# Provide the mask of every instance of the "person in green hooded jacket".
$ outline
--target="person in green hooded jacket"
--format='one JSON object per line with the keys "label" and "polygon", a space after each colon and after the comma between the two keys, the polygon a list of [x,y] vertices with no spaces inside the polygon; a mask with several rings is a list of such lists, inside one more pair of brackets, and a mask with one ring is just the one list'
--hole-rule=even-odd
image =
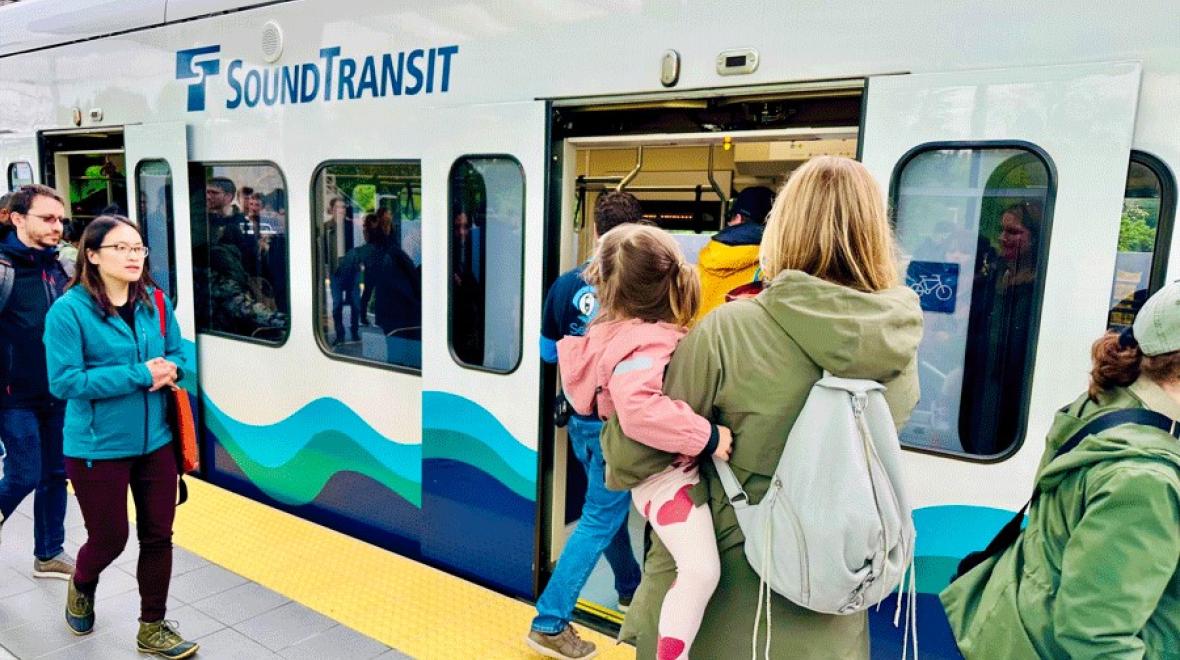
{"label": "person in green hooded jacket", "polygon": [[1172,283],[1151,297],[1139,312],[1130,333],[1109,333],[1094,344],[1090,390],[1056,415],[1036,479],[1037,497],[1029,510],[1026,528],[1014,544],[955,580],[940,596],[960,650],[968,660],[1022,658],[1180,658],[1180,441],[1166,431],[1148,425],[1125,424],[1085,437],[1076,447],[1055,458],[1058,448],[1090,421],[1108,412],[1129,409],[1148,409],[1173,420],[1180,420],[1180,283]]}
{"label": "person in green hooded jacket", "polygon": [[[892,233],[879,187],[865,168],[851,159],[820,156],[794,172],[770,212],[759,253],[768,284],[758,297],[725,303],[703,319],[680,343],[666,372],[665,394],[688,403],[696,412],[732,429],[734,441],[730,464],[741,485],[755,502],[765,495],[792,426],[814,384],[826,370],[838,376],[873,379],[887,385],[886,397],[896,422],[901,425],[917,402],[916,354],[922,331],[922,314],[916,294],[900,284]],[[828,615],[801,608],[775,593],[756,633],[759,579],[744,556],[744,537],[711,463],[701,464],[701,482],[693,494],[694,502],[710,504],[720,556],[721,575],[692,649],[694,659],[743,657],[754,647],[762,658],[770,624],[770,658],[869,658],[869,632],[866,614]],[[621,638],[636,643],[640,659],[656,658],[657,622],[665,594],[676,577],[675,562],[654,535],[641,582],[623,626]],[[667,466],[669,458],[626,438],[614,418],[604,428],[603,441],[609,487],[626,488]]]}

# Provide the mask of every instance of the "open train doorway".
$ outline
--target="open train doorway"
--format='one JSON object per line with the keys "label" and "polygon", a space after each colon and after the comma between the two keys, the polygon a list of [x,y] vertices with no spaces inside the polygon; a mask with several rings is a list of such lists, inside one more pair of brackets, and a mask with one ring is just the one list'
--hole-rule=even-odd
{"label": "open train doorway", "polygon": [[[740,94],[715,90],[680,98],[606,99],[554,102],[553,128],[554,179],[560,181],[560,208],[550,208],[549,278],[585,263],[592,256],[596,242],[594,207],[599,196],[614,189],[629,192],[639,200],[645,219],[672,233],[689,262],[699,267],[699,256],[713,237],[732,223],[731,205],[743,190],[761,186],[777,192],[792,171],[814,156],[825,155],[857,156],[864,85],[860,80],[746,90]],[[551,572],[580,516],[587,488],[585,468],[570,450],[566,430],[557,428],[546,418],[541,427],[553,434],[542,457],[546,516],[542,531],[542,574]],[[628,539],[616,539],[611,545],[610,560],[600,558],[578,600],[578,611],[592,623],[621,624],[620,599],[626,599],[624,580],[617,580],[611,563],[626,564],[617,549]],[[645,546],[644,521],[632,508],[628,523],[630,551],[640,566]],[[557,391],[557,376],[546,380],[547,391]]]}
{"label": "open train doorway", "polygon": [[102,130],[44,132],[41,136],[42,181],[56,189],[66,202],[68,214],[80,230],[92,219],[106,212],[128,215],[128,194],[127,167],[123,132],[120,127]]}

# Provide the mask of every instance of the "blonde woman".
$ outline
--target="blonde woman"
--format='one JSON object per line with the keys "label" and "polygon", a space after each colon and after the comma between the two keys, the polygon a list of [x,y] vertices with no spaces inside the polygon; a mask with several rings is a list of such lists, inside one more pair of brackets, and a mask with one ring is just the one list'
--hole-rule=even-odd
{"label": "blonde woman", "polygon": [[[759,251],[768,287],[758,296],[724,304],[702,320],[680,343],[666,373],[664,393],[734,432],[730,464],[746,492],[756,501],[764,495],[790,430],[810,390],[825,370],[838,376],[873,379],[888,385],[886,397],[899,426],[917,402],[916,354],[923,324],[917,295],[900,284],[894,242],[880,189],[864,167],[850,158],[815,158],[795,172],[774,202]],[[694,658],[735,657],[756,644],[760,656],[766,643],[765,630],[753,640],[759,580],[744,556],[743,537],[712,466],[706,462],[699,471],[707,489],[696,489],[695,498],[708,497],[721,563],[721,578],[707,609],[693,647]],[[769,658],[869,658],[869,633],[866,615],[835,616],[811,612],[775,595],[772,602]],[[657,624],[662,602],[676,576],[676,563],[658,538],[653,538],[642,581],[624,625],[623,637],[637,642],[640,658],[656,658]],[[620,441],[621,429],[613,420],[604,430],[603,445]]]}

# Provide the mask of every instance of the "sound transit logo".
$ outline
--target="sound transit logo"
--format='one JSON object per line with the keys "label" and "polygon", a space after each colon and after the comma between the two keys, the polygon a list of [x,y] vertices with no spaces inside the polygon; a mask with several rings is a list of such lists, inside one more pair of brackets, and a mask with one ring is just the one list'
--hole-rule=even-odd
{"label": "sound transit logo", "polygon": [[[366,97],[377,98],[443,93],[449,92],[453,58],[460,51],[457,45],[384,53],[357,58],[345,57],[340,46],[321,48],[318,60],[290,65],[266,67],[248,67],[241,58],[228,62],[225,78],[228,91],[224,96],[226,110],[266,106],[359,100]],[[177,51],[176,74],[177,80],[194,80],[188,87],[187,111],[205,111],[208,79],[221,73],[221,59],[212,56],[220,52],[220,44]]]}

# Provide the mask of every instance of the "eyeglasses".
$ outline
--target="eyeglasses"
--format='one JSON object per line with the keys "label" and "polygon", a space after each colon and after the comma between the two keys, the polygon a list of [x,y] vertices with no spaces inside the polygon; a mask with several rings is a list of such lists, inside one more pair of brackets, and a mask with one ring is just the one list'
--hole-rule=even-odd
{"label": "eyeglasses", "polygon": [[64,225],[70,222],[70,218],[62,216],[46,215],[31,213],[25,213],[24,215],[38,218],[50,224],[59,223]]}
{"label": "eyeglasses", "polygon": [[121,257],[125,258],[130,255],[134,255],[138,257],[146,257],[149,253],[149,248],[145,246],[134,246],[124,243],[105,245],[99,246],[99,249],[112,249]]}

